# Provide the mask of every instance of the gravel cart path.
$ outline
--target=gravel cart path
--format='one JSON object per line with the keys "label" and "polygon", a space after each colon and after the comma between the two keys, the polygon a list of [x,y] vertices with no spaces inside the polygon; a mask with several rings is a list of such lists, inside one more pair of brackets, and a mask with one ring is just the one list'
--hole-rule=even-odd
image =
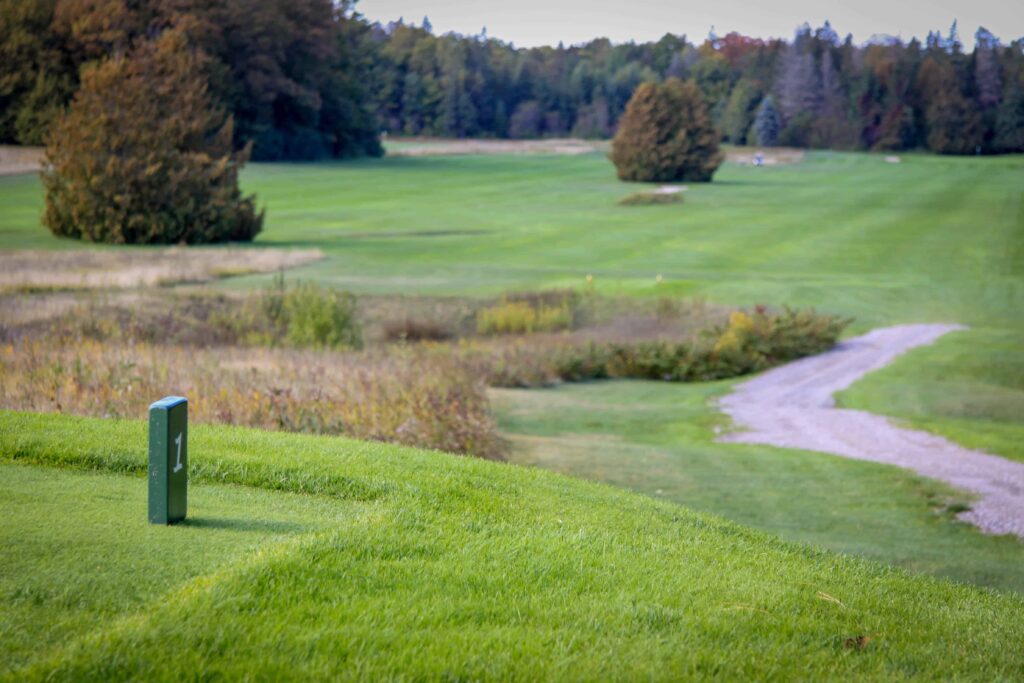
{"label": "gravel cart path", "polygon": [[977,495],[971,509],[959,516],[989,534],[1011,533],[1024,538],[1024,464],[981,452],[965,449],[938,436],[893,425],[887,418],[865,412],[834,407],[833,394],[846,388],[871,371],[879,369],[910,349],[931,343],[946,333],[964,328],[956,325],[926,324],[882,328],[840,343],[831,351],[778,367],[736,387],[734,392],[720,400],[720,406],[742,430],[722,436],[721,441],[763,444],[813,451],[900,466],[930,478],[940,480]]}

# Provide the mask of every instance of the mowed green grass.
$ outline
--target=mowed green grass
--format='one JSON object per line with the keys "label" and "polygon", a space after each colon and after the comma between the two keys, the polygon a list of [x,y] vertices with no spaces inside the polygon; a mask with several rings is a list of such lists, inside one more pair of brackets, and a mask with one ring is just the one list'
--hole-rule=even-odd
{"label": "mowed green grass", "polygon": [[904,569],[1024,593],[1024,543],[1011,536],[993,537],[955,519],[955,512],[971,501],[963,494],[900,469],[821,454],[755,445],[714,443],[716,431],[728,427],[728,420],[714,409],[713,398],[728,391],[735,381],[694,384],[619,381],[566,385],[546,390],[491,390],[496,416],[512,439],[511,461],[612,484],[717,515],[796,541],[897,565]]}
{"label": "mowed green grass", "polygon": [[19,668],[71,639],[78,638],[162,599],[168,592],[177,591],[195,577],[213,573],[252,556],[263,547],[283,542],[294,536],[322,530],[344,521],[350,510],[341,503],[310,496],[275,494],[253,488],[202,485],[191,488],[189,502],[192,518],[170,530],[146,522],[147,490],[139,478],[4,464],[0,466],[0,506],[4,519],[0,532],[0,655],[0,673]]}
{"label": "mowed green grass", "polygon": [[[5,630],[0,645],[3,677],[20,680],[363,679],[554,680],[722,678],[805,678],[1013,679],[1024,669],[1024,597],[920,576],[863,560],[808,548],[667,502],[542,471],[379,444],[200,425],[191,430],[192,523],[176,527],[148,527],[143,520],[145,423],[0,412],[0,494],[6,514],[0,533],[5,560],[0,575]],[[78,613],[49,632],[36,626],[34,649],[6,624],[36,621],[32,615]],[[68,528],[38,527],[60,508]],[[66,590],[44,577],[67,578]]]}

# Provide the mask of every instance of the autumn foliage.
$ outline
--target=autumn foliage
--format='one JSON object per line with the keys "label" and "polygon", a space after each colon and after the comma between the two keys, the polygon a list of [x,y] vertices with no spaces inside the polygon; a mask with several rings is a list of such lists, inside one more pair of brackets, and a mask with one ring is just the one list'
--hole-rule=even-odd
{"label": "autumn foliage", "polygon": [[142,42],[126,53],[109,58],[86,70],[70,109],[60,118],[47,137],[46,161],[42,175],[46,191],[45,224],[55,235],[109,243],[198,243],[251,240],[261,229],[263,214],[255,210],[253,198],[240,195],[237,173],[248,158],[248,149],[236,154],[232,146],[233,120],[211,102],[202,72],[204,56],[190,46],[182,33],[168,29],[155,39]]}
{"label": "autumn foliage", "polygon": [[628,181],[655,182],[690,181],[695,182],[709,181],[724,157],[719,150],[719,135],[712,124],[700,90],[694,83],[671,78],[663,84],[646,83],[638,87],[627,105],[612,145],[611,157],[620,179]]}

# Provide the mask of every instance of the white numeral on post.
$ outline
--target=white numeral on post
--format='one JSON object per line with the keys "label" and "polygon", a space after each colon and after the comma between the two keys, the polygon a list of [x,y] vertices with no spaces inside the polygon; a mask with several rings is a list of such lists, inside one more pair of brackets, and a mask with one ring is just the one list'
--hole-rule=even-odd
{"label": "white numeral on post", "polygon": [[181,461],[181,447],[182,433],[179,433],[175,440],[177,447],[177,459],[176,464],[173,470],[173,473],[177,473],[179,471],[183,468]]}

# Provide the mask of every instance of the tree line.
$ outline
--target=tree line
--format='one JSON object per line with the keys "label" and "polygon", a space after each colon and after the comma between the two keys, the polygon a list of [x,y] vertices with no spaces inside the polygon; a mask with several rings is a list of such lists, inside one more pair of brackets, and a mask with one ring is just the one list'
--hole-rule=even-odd
{"label": "tree line", "polygon": [[371,52],[363,49],[372,28],[355,14],[349,0],[113,0],[0,0],[0,142],[40,145],[83,82],[83,75],[109,61],[151,59],[159,52],[144,48],[170,30],[182,37],[180,49],[200,55],[197,63],[214,107],[223,109],[232,117],[234,145],[240,149],[251,141],[253,157],[260,160],[336,157],[380,153],[379,128],[366,86]]}
{"label": "tree line", "polygon": [[924,42],[885,37],[857,46],[849,35],[843,40],[827,22],[817,30],[803,24],[791,40],[763,40],[732,33],[719,37],[711,34],[699,44],[669,33],[656,42],[615,44],[601,37],[583,45],[522,49],[486,36],[434,35],[426,18],[420,26],[399,22],[373,28],[373,102],[382,128],[392,133],[523,138],[549,136],[607,137],[613,133],[629,99],[639,84],[677,79],[695,82],[724,141],[736,144],[883,150],[925,149],[956,154],[1024,151],[1024,39],[1004,45],[985,28],[978,28],[974,50],[966,52],[954,24],[946,36],[932,31]]}
{"label": "tree line", "polygon": [[928,149],[944,154],[1024,152],[1024,39],[1005,44],[984,28],[977,29],[974,49],[966,51],[954,26],[946,33],[931,32],[924,41],[876,38],[861,46],[840,37],[827,22],[821,28],[800,27],[792,40],[763,40],[732,33],[695,42],[669,33],[656,42],[615,44],[602,37],[581,45],[523,48],[485,35],[435,34],[426,18],[420,23],[370,24],[349,1],[311,0],[0,0],[0,141],[37,145],[76,91],[87,64],[115,58],[172,25],[193,49],[204,52],[204,75],[215,103],[233,117],[236,148],[251,140],[254,159],[308,159],[381,153],[379,134],[514,138],[549,136],[611,137],[629,100],[639,85],[677,79],[694,83],[724,141],[737,144],[880,150]]}

